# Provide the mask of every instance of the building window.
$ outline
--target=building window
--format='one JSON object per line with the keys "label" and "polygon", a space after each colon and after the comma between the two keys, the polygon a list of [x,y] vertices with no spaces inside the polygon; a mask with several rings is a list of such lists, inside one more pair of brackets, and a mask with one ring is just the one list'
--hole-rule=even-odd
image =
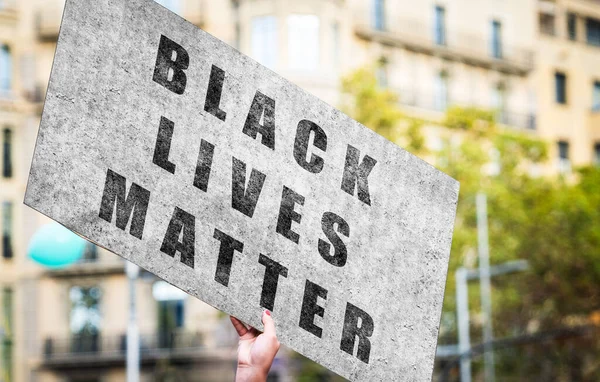
{"label": "building window", "polygon": [[185,300],[187,296],[184,292],[163,281],[156,281],[153,286],[153,298],[157,301],[158,311],[157,330],[158,328],[158,343],[161,348],[170,348],[175,346],[175,340],[177,332],[185,326]]}
{"label": "building window", "polygon": [[435,6],[435,27],[434,31],[435,43],[438,45],[446,45],[446,29],[445,12],[445,8],[440,6]]}
{"label": "building window", "polygon": [[569,143],[565,141],[559,141],[558,144],[558,151],[559,159],[564,160],[568,160],[569,158]]}
{"label": "building window", "polygon": [[388,61],[386,57],[381,57],[378,61],[376,71],[376,77],[379,87],[383,88],[387,88],[388,86]]}
{"label": "building window", "polygon": [[2,255],[4,259],[13,259],[13,234],[12,230],[13,222],[13,206],[12,202],[5,201],[2,205]]}
{"label": "building window", "polygon": [[586,21],[586,35],[587,43],[591,45],[600,46],[600,21],[595,19],[587,18]]}
{"label": "building window", "polygon": [[176,346],[177,330],[184,327],[184,319],[185,307],[184,300],[174,300],[170,301],[159,301],[158,324],[158,346],[161,348],[172,348]]}
{"label": "building window", "polygon": [[0,96],[5,96],[9,95],[11,90],[12,72],[12,62],[10,48],[6,45],[1,45],[0,48]]}
{"label": "building window", "polygon": [[502,58],[502,31],[501,24],[498,20],[493,20],[491,26],[492,26],[491,47],[491,51],[492,57],[497,58]]}
{"label": "building window", "polygon": [[594,81],[593,85],[592,104],[592,109],[595,113],[596,112],[600,111],[600,81]]}
{"label": "building window", "polygon": [[448,106],[448,75],[446,71],[442,71],[435,77],[435,97],[434,101],[435,105],[435,110],[440,111],[445,111]]}
{"label": "building window", "polygon": [[277,20],[275,16],[268,15],[253,18],[252,23],[251,48],[253,57],[260,63],[272,69],[276,66],[278,50],[277,33]]}
{"label": "building window", "polygon": [[555,99],[557,103],[562,104],[567,104],[567,98],[566,89],[567,83],[566,74],[559,72],[555,72]]}
{"label": "building window", "polygon": [[0,378],[8,382],[13,381],[13,314],[14,306],[13,291],[10,287],[5,287],[2,292],[2,310],[3,314],[0,327],[4,329],[4,336],[0,338],[2,341],[0,344],[0,349],[2,349],[0,363],[1,368],[0,369]]}
{"label": "building window", "polygon": [[13,174],[12,153],[12,131],[9,129],[4,129],[2,135],[2,176],[5,178],[11,178]]}
{"label": "building window", "polygon": [[180,1],[178,0],[155,0],[155,1],[171,11],[175,13],[179,14],[181,9],[180,6]]}
{"label": "building window", "polygon": [[101,318],[100,306],[101,292],[98,287],[92,287],[72,286],[69,295],[71,303],[70,320],[71,342],[71,347],[73,352],[95,352],[99,351],[99,338],[101,326]]}
{"label": "building window", "polygon": [[565,141],[557,141],[558,153],[558,164],[559,172],[564,173],[569,172],[571,168],[570,164],[569,153],[569,143]]}
{"label": "building window", "polygon": [[539,15],[539,27],[540,33],[547,35],[554,36],[555,34],[555,17],[553,14],[541,13]]}
{"label": "building window", "polygon": [[80,263],[85,263],[96,262],[98,259],[98,247],[92,243],[88,242],[85,247],[82,255],[80,259],[79,260]]}
{"label": "building window", "polygon": [[174,300],[158,301],[158,332],[162,345],[161,347],[169,347],[167,343],[170,338],[172,338],[174,333],[179,329],[183,328],[185,323],[185,300],[181,299]]}
{"label": "building window", "polygon": [[340,63],[341,46],[340,39],[340,28],[339,23],[335,22],[332,25],[332,31],[333,53],[333,60],[334,68],[338,68]]}
{"label": "building window", "polygon": [[288,64],[290,68],[294,70],[313,71],[317,69],[319,64],[319,18],[315,15],[309,15],[293,14],[288,16],[287,20],[288,34]]}
{"label": "building window", "polygon": [[373,0],[373,25],[375,29],[380,30],[385,30],[385,0]]}
{"label": "building window", "polygon": [[234,44],[235,42],[235,48],[238,50],[242,49],[241,48],[241,27],[239,22],[236,22],[235,25],[235,32],[234,30],[235,35],[234,40],[235,38]]}
{"label": "building window", "polygon": [[572,13],[568,13],[567,18],[567,28],[568,38],[574,42],[577,38],[577,22],[576,15]]}
{"label": "building window", "polygon": [[502,82],[494,86],[492,90],[492,104],[494,108],[498,114],[498,121],[503,124],[510,124],[508,116],[506,112],[507,97],[505,84]]}
{"label": "building window", "polygon": [[600,142],[597,142],[594,146],[594,163],[596,166],[600,166]]}

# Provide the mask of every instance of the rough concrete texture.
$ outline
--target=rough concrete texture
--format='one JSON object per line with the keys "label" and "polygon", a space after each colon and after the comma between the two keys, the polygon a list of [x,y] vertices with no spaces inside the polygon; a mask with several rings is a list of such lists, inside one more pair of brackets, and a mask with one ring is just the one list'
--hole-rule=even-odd
{"label": "rough concrete texture", "polygon": [[[420,381],[431,380],[459,183],[222,42],[150,0],[68,0],[65,11],[25,199],[25,203],[90,240],[147,269],[186,292],[261,329],[262,307],[271,305],[280,341],[352,381]],[[185,88],[169,66],[183,58],[167,45],[159,62],[161,34],[183,48],[189,56]],[[275,103],[274,113],[254,108],[256,136],[243,131],[257,90]],[[323,134],[311,133],[308,141],[297,138],[297,127],[302,120],[313,121]],[[224,73],[220,100],[218,83],[208,86],[213,64]],[[346,155],[358,150],[359,168],[346,160]],[[317,162],[308,163],[312,154],[322,159],[322,169]],[[274,121],[274,136],[271,142],[267,126]],[[124,176],[130,199],[126,200],[122,180]],[[143,217],[144,199],[149,204]]]}

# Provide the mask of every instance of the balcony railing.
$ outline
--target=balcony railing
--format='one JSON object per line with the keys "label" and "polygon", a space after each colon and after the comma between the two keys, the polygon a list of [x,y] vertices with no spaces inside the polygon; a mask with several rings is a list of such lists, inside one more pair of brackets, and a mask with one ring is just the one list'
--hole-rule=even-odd
{"label": "balcony railing", "polygon": [[125,260],[119,256],[108,254],[104,256],[100,256],[96,249],[91,244],[87,246],[83,256],[75,263],[65,268],[53,269],[46,270],[46,274],[48,277],[59,278],[68,278],[94,276],[119,275],[125,273]]}
{"label": "balcony railing", "polygon": [[521,128],[529,130],[535,130],[537,126],[537,122],[535,114],[530,113],[519,113],[508,111],[499,111],[497,115],[497,122],[504,125]]}
{"label": "balcony railing", "polygon": [[[98,334],[74,336],[68,339],[45,338],[42,351],[44,359],[44,363],[47,367],[56,366],[78,365],[82,366],[87,365],[91,366],[108,363],[122,363],[126,354],[127,344],[126,334],[114,336],[105,336]],[[143,363],[165,356],[184,358],[191,358],[196,353],[205,348],[203,335],[199,333],[185,332],[164,332],[156,334],[140,335],[140,356]]]}
{"label": "balcony railing", "polygon": [[[424,91],[418,91],[406,89],[389,89],[399,94],[399,102],[401,105],[437,112],[445,112],[448,107],[453,106],[474,106],[486,109],[494,110],[494,106],[486,105],[477,105],[473,102],[463,100],[449,96],[445,97]],[[511,127],[528,130],[535,130],[537,121],[535,114],[531,113],[518,112],[504,109],[506,110],[499,110],[496,115],[496,122]]]}
{"label": "balcony railing", "polygon": [[0,17],[5,16],[10,18],[11,17],[15,17],[17,14],[17,0],[0,0]]}
{"label": "balcony railing", "polygon": [[493,68],[505,72],[516,72],[523,75],[533,69],[533,50],[500,42],[494,45],[492,40],[483,38],[478,35],[450,28],[446,28],[441,39],[439,30],[436,34],[434,26],[415,19],[402,19],[394,18],[395,22],[383,30],[375,28],[364,13],[355,16],[356,32],[359,37],[366,39],[378,41],[389,45],[402,46],[408,49],[441,56],[448,59],[455,59],[476,65]]}

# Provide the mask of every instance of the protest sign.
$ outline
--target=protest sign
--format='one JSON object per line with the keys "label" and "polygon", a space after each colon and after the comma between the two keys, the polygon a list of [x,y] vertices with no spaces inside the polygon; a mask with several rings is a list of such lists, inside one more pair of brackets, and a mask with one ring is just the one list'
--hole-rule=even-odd
{"label": "protest sign", "polygon": [[431,380],[458,192],[458,182],[151,0],[71,0],[67,1],[24,203],[90,240],[143,267],[186,292],[261,329],[261,311],[272,310],[280,342],[351,380]]}

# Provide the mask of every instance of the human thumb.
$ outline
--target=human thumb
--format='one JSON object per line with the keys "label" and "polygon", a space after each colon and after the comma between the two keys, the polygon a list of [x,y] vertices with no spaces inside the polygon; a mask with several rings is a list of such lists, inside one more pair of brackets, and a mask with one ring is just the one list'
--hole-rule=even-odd
{"label": "human thumb", "polygon": [[262,318],[262,322],[264,326],[264,333],[271,336],[276,336],[275,326],[274,323],[273,319],[269,310],[265,310],[263,313]]}

